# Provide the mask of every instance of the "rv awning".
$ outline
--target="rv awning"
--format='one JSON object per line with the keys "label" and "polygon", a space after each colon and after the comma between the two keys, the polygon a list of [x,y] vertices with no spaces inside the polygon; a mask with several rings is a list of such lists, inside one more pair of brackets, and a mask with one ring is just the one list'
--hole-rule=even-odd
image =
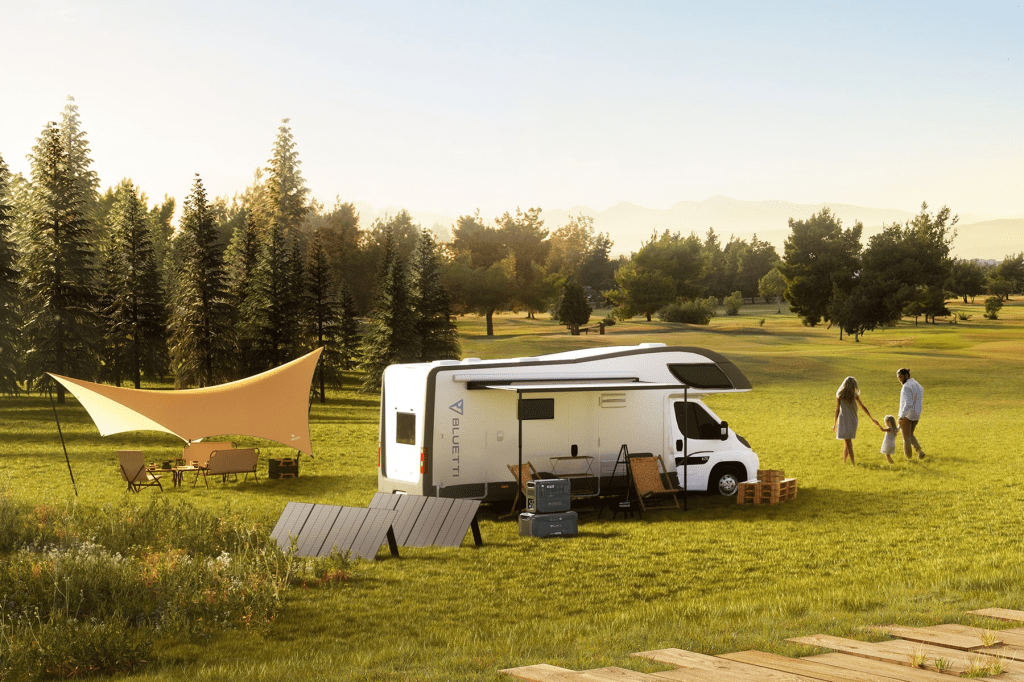
{"label": "rv awning", "polygon": [[527,382],[517,382],[483,385],[477,388],[509,391],[521,393],[546,392],[614,391],[659,390],[674,389],[683,390],[683,386],[676,383],[670,384],[643,382],[637,381],[603,382],[565,381],[561,382],[531,383]]}
{"label": "rv awning", "polygon": [[129,389],[89,382],[57,375],[49,374],[73,393],[92,418],[102,436],[138,430],[160,431],[174,435],[188,442],[221,435],[245,435],[278,442],[308,454],[312,454],[308,423],[310,386],[322,348],[291,362],[258,375],[230,383],[199,389],[170,391]]}

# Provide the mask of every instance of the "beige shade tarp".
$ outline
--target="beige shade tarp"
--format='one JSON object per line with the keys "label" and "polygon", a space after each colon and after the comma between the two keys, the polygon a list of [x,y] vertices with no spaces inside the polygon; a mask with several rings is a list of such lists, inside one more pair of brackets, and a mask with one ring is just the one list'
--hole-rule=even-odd
{"label": "beige shade tarp", "polygon": [[127,389],[50,374],[74,395],[88,412],[102,436],[138,430],[160,431],[172,434],[188,442],[221,435],[241,435],[261,438],[281,443],[307,454],[312,454],[308,423],[310,386],[317,363],[322,352],[321,348],[275,369],[235,382],[199,389],[170,391]]}

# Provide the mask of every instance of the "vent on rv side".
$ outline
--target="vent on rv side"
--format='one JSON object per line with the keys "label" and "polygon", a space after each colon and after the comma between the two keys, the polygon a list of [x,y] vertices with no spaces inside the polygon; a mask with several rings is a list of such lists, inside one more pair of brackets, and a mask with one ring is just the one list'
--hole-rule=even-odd
{"label": "vent on rv side", "polygon": [[599,405],[603,408],[620,408],[626,406],[626,393],[601,393],[599,399]]}
{"label": "vent on rv side", "polygon": [[519,413],[519,419],[524,421],[529,420],[541,420],[554,419],[554,398],[545,398],[543,399],[524,399],[517,402],[520,406]]}
{"label": "vent on rv side", "polygon": [[693,388],[702,389],[733,389],[734,385],[724,371],[717,364],[670,364],[667,368],[681,383]]}

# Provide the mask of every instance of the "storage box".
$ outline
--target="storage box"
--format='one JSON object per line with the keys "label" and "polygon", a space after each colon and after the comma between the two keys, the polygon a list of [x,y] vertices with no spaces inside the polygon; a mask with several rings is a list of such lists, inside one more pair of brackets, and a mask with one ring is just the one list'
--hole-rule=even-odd
{"label": "storage box", "polygon": [[570,481],[566,479],[546,479],[544,480],[530,481],[526,482],[526,512],[537,513],[567,512],[570,508]]}
{"label": "storage box", "polygon": [[293,459],[268,459],[268,478],[272,479],[291,478],[297,477],[299,472],[299,461],[297,457]]}
{"label": "storage box", "polygon": [[519,536],[526,537],[576,536],[578,532],[578,516],[576,512],[568,511],[569,512],[546,514],[536,514],[524,512],[519,515]]}

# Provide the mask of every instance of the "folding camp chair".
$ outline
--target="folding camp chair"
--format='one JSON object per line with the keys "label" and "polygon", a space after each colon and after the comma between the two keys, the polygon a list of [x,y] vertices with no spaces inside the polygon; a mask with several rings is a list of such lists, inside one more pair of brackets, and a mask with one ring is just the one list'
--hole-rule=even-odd
{"label": "folding camp chair", "polygon": [[159,486],[162,492],[162,486],[159,475],[154,475],[147,471],[142,450],[121,450],[117,452],[119,465],[123,480],[127,481],[127,491],[138,493],[143,486]]}
{"label": "folding camp chair", "polygon": [[533,481],[540,480],[540,475],[529,460],[521,466],[507,465],[514,478],[519,484],[510,512],[501,518],[508,518],[515,514],[520,496],[522,496],[525,502],[527,489],[526,485],[528,481]]}
{"label": "folding camp chair", "polygon": [[633,484],[643,512],[649,509],[679,507],[676,495],[682,491],[678,488],[673,488],[664,469],[661,458],[648,453],[627,454]]}

